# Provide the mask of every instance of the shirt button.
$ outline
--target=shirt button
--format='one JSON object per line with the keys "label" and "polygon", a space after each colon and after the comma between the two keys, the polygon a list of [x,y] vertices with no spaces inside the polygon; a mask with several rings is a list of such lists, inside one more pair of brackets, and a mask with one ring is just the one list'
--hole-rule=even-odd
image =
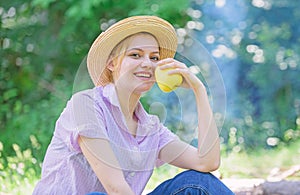
{"label": "shirt button", "polygon": [[155,124],[155,121],[152,117],[149,122],[152,126],[153,125]]}
{"label": "shirt button", "polygon": [[131,172],[130,175],[131,177],[135,176],[135,172]]}
{"label": "shirt button", "polygon": [[137,148],[139,147],[135,146],[132,148],[137,151],[139,149]]}
{"label": "shirt button", "polygon": [[152,130],[153,126],[154,125],[150,125],[146,127],[145,128],[146,132],[150,132]]}

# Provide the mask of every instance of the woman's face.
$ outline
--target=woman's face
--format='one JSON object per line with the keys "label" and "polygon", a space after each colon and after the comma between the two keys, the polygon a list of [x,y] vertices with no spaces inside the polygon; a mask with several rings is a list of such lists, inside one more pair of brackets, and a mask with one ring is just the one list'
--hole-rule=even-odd
{"label": "woman's face", "polygon": [[124,56],[120,64],[114,72],[113,76],[114,82],[116,86],[128,91],[139,94],[150,90],[155,82],[154,72],[156,64],[159,60],[159,46],[156,40],[152,35],[144,33],[140,33],[132,36]]}

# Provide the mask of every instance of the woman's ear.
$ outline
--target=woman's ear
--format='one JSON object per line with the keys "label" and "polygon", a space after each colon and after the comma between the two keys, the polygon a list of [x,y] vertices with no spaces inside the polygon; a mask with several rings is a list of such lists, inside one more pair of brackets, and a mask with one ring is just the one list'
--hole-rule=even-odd
{"label": "woman's ear", "polygon": [[113,60],[110,59],[108,62],[107,67],[109,70],[113,72],[115,68],[114,63],[113,65]]}

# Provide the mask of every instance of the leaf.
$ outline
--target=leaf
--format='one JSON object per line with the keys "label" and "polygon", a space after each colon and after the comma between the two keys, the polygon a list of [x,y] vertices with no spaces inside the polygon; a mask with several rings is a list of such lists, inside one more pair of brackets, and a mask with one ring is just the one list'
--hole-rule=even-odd
{"label": "leaf", "polygon": [[18,94],[18,90],[15,88],[11,89],[9,89],[9,90],[4,92],[3,97],[4,101],[6,101],[17,96]]}
{"label": "leaf", "polygon": [[32,3],[33,6],[41,6],[43,8],[48,8],[50,4],[56,1],[57,0],[33,0]]}

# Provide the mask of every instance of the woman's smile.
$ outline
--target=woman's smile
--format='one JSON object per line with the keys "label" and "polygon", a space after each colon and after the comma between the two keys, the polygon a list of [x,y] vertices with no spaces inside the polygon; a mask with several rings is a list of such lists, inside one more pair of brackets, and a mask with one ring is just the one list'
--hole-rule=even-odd
{"label": "woman's smile", "polygon": [[139,71],[141,72],[136,72],[133,74],[137,77],[142,80],[148,80],[152,78],[153,74],[151,72],[143,71]]}

